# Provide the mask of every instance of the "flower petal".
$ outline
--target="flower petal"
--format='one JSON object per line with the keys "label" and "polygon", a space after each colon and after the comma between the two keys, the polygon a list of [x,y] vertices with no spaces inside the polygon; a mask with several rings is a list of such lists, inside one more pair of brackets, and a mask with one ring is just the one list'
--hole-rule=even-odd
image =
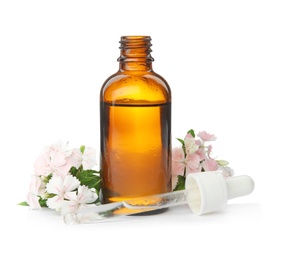
{"label": "flower petal", "polygon": [[57,195],[51,198],[47,199],[47,202],[46,203],[49,208],[59,210],[61,209],[64,198],[60,196]]}
{"label": "flower petal", "polygon": [[204,142],[207,141],[214,141],[216,140],[216,136],[212,134],[207,133],[206,131],[201,131],[203,132],[200,132],[196,135],[204,141]]}
{"label": "flower petal", "polygon": [[64,198],[68,200],[72,200],[70,201],[74,200],[72,201],[77,201],[77,195],[76,191],[72,191],[74,192],[67,192],[64,194]]}
{"label": "flower petal", "polygon": [[71,175],[68,175],[64,177],[63,188],[63,189],[65,193],[77,189],[80,184],[80,181],[75,177]]}
{"label": "flower petal", "polygon": [[60,176],[53,176],[47,184],[46,187],[46,189],[48,193],[62,195],[63,193],[63,178]]}
{"label": "flower petal", "polygon": [[82,162],[83,168],[84,170],[93,168],[96,164],[96,150],[90,147],[85,147],[85,149],[82,158]]}
{"label": "flower petal", "polygon": [[31,176],[31,181],[29,187],[29,192],[34,194],[37,195],[42,195],[45,191],[45,183],[42,181],[41,177],[38,176],[34,174],[32,175]]}
{"label": "flower petal", "polygon": [[172,175],[176,176],[179,175],[184,175],[185,164],[182,162],[180,162],[172,161]]}
{"label": "flower petal", "polygon": [[64,200],[61,207],[61,214],[64,215],[68,213],[76,212],[79,209],[80,205],[77,201]]}
{"label": "flower petal", "polygon": [[90,203],[94,202],[97,198],[97,194],[96,193],[91,191],[87,186],[83,185],[81,186],[79,186],[77,196],[78,202],[82,204]]}
{"label": "flower petal", "polygon": [[50,162],[49,155],[45,154],[41,154],[36,160],[34,164],[34,172],[35,170],[36,175],[41,176],[48,176],[52,171],[50,167]]}
{"label": "flower petal", "polygon": [[206,158],[202,163],[202,165],[205,171],[216,171],[218,168],[218,164],[216,160],[208,158]]}
{"label": "flower petal", "polygon": [[26,200],[31,210],[32,209],[40,209],[41,207],[39,203],[39,197],[36,195],[30,192],[27,194],[27,198]]}
{"label": "flower petal", "polygon": [[187,173],[199,172],[200,170],[200,157],[195,153],[191,154],[188,154],[186,158],[186,173],[189,174]]}
{"label": "flower petal", "polygon": [[172,175],[176,176],[179,175],[183,175],[184,173],[185,166],[184,157],[184,153],[182,148],[174,148],[172,151]]}
{"label": "flower petal", "polygon": [[185,156],[182,148],[176,147],[178,148],[173,148],[172,151],[172,161],[182,161],[184,160],[184,156]]}

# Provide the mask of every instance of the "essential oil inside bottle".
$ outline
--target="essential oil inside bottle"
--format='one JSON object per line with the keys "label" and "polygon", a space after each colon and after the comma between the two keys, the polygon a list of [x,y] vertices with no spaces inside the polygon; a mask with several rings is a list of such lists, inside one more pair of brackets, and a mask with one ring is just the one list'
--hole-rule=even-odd
{"label": "essential oil inside bottle", "polygon": [[103,203],[121,201],[137,197],[166,192],[171,191],[171,184],[170,171],[168,168],[170,140],[171,108],[171,103],[157,104],[114,104],[102,102],[101,107],[103,135],[101,148],[102,160],[102,170],[105,174],[102,185]]}

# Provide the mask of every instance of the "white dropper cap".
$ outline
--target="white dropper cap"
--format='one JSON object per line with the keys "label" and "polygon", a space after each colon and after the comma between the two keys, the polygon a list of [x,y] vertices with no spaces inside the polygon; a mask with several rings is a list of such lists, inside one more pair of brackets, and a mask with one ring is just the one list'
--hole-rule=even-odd
{"label": "white dropper cap", "polygon": [[205,172],[188,174],[186,178],[185,188],[189,190],[188,199],[188,203],[191,209],[195,214],[200,215],[216,211],[222,210],[226,205],[228,200],[238,197],[247,195],[251,193],[254,189],[254,183],[251,177],[244,175],[232,177],[225,178],[220,171],[210,171]]}

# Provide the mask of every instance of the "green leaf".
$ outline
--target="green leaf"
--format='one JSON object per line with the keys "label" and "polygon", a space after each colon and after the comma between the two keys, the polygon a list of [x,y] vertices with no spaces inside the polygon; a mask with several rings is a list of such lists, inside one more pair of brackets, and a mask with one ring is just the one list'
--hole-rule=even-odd
{"label": "green leaf", "polygon": [[185,144],[184,145],[184,140],[180,139],[181,138],[176,138],[182,145],[183,148]]}
{"label": "green leaf", "polygon": [[100,177],[97,171],[93,170],[83,170],[83,171],[79,173],[81,174],[77,174],[77,178],[78,178],[81,184],[87,186],[89,189],[94,188],[95,188],[97,192],[97,194],[100,188]]}
{"label": "green leaf", "polygon": [[100,202],[99,193],[97,194],[98,196],[95,202],[92,203],[95,204],[101,203]]}
{"label": "green leaf", "polygon": [[83,144],[80,148],[81,153],[83,154],[85,150],[85,146]]}
{"label": "green leaf", "polygon": [[185,156],[186,158],[186,149],[185,145],[184,140],[183,140],[179,138],[175,138],[182,144],[182,148]]}
{"label": "green leaf", "polygon": [[194,139],[195,137],[195,133],[193,129],[190,129],[187,133],[191,134],[193,137]]}
{"label": "green leaf", "polygon": [[71,173],[72,176],[73,174],[74,178],[77,174],[78,170],[77,168],[73,166],[73,168],[72,166],[69,172]]}
{"label": "green leaf", "polygon": [[173,191],[184,190],[185,188],[185,183],[186,177],[184,176],[178,175],[177,178],[178,176],[178,180],[176,185]]}
{"label": "green leaf", "polygon": [[47,199],[44,199],[40,198],[39,201],[40,206],[43,207],[48,207],[46,201],[47,203]]}
{"label": "green leaf", "polygon": [[72,166],[69,172],[79,180],[81,185],[84,185],[88,187],[89,189],[94,188],[95,188],[97,194],[99,193],[100,187],[100,180],[99,171],[93,170],[83,170],[83,166],[81,165],[78,169]]}
{"label": "green leaf", "polygon": [[16,205],[25,206],[29,206],[29,204],[25,201],[19,203]]}
{"label": "green leaf", "polygon": [[52,174],[48,174],[50,175],[43,177],[43,180],[46,185],[50,180],[52,178]]}

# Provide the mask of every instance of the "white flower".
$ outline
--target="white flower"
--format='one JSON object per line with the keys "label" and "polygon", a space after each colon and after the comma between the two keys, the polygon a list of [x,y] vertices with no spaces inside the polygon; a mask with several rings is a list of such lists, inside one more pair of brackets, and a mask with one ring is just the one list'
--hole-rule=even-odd
{"label": "white flower", "polygon": [[77,196],[77,202],[81,204],[91,203],[95,201],[97,199],[97,195],[96,193],[91,191],[87,186],[83,185],[78,187]]}
{"label": "white flower", "polygon": [[72,154],[72,155],[74,162],[74,166],[77,168],[79,168],[82,163],[82,165],[84,170],[88,169],[92,169],[96,164],[96,150],[90,147],[86,147],[85,146],[83,154],[80,150],[81,149],[73,149]]}
{"label": "white flower", "polygon": [[75,177],[71,175],[66,175],[68,176],[53,176],[50,180],[48,184],[46,186],[47,192],[51,194],[56,194],[53,197],[48,199],[47,202],[47,206],[52,209],[61,210],[62,204],[65,198],[66,199],[70,199],[70,197],[73,197],[73,191],[78,188],[79,184],[80,186],[80,181]]}
{"label": "white flower", "polygon": [[69,200],[67,200],[63,201],[63,203],[61,211],[62,214],[65,214],[69,212],[74,212],[78,210],[80,208],[78,207],[84,206],[89,203],[96,202],[94,201],[98,198],[97,194],[86,186],[85,185],[81,185],[80,187],[79,185],[77,192],[70,193]]}
{"label": "white flower", "polygon": [[186,154],[188,154],[193,153],[197,151],[199,147],[196,143],[195,140],[192,135],[188,133],[184,139],[184,142],[186,150]]}

